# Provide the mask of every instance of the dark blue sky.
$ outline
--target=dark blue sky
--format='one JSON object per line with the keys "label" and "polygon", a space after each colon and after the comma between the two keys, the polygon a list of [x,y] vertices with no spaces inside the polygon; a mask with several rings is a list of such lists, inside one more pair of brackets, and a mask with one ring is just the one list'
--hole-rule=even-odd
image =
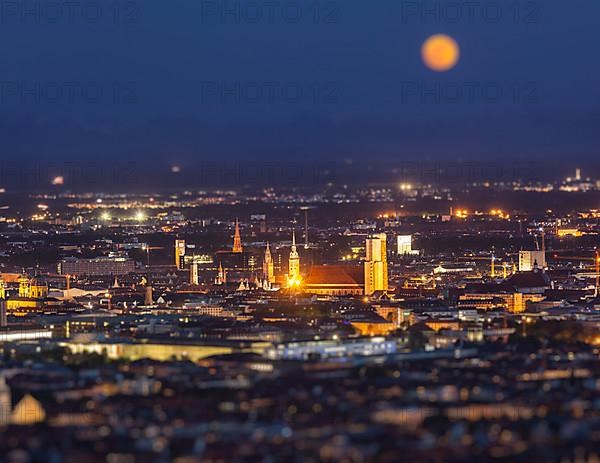
{"label": "dark blue sky", "polygon": [[[217,10],[224,2],[138,0],[135,11],[129,2],[121,2],[119,21],[115,21],[112,1],[101,1],[102,18],[93,24],[94,9],[90,6],[84,19],[81,2],[71,21],[66,6],[55,23],[56,10],[41,11],[41,16],[3,9],[0,29],[2,90],[0,132],[2,159],[65,160],[76,159],[153,161],[158,167],[178,163],[184,166],[210,160],[327,159],[366,159],[385,162],[418,159],[444,160],[467,159],[548,159],[572,162],[596,160],[600,154],[600,100],[597,20],[600,15],[600,2],[587,0],[519,2],[520,17],[516,21],[513,0],[500,2],[503,16],[494,23],[495,8],[482,0],[471,18],[462,1],[462,17],[453,23],[457,11],[448,7],[438,17],[406,14],[423,3],[432,10],[452,2],[402,2],[397,0],[320,2],[300,2],[303,17],[294,24],[289,18],[297,12],[289,2],[273,2],[273,22],[266,4],[260,1],[263,17],[253,24],[251,20],[258,11],[248,6],[238,23],[231,13],[223,21]],[[428,70],[420,60],[420,45],[435,32],[452,35],[461,46],[462,58],[454,70],[439,74]],[[86,102],[81,89],[85,86],[95,97],[94,82],[103,90],[99,102]],[[467,92],[467,85],[476,85],[472,99],[466,92],[457,102],[451,102],[457,88]],[[481,90],[485,85],[494,97],[497,87],[504,93],[497,103],[488,100]],[[240,94],[218,95],[222,85],[240,86]],[[71,102],[65,82],[78,82]],[[435,89],[423,97],[411,93],[416,89]],[[291,102],[298,87],[304,92],[297,102]],[[264,94],[254,104],[256,85]],[[272,102],[265,81],[275,88]],[[230,8],[252,2],[226,2]],[[281,93],[284,85],[289,92],[287,102]],[[64,94],[55,98],[56,84]],[[315,4],[321,13],[315,21]],[[40,3],[24,1],[32,8]]]}

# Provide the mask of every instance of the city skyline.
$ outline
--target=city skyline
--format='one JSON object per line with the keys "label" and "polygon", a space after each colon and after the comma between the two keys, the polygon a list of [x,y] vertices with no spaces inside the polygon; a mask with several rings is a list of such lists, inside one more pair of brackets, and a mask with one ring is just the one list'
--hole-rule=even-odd
{"label": "city skyline", "polygon": [[145,0],[66,2],[23,0],[0,3],[0,36],[4,44],[0,71],[0,463],[435,463],[600,463],[600,100],[597,25],[600,3],[581,0],[484,1],[404,0],[357,1]]}
{"label": "city skyline", "polygon": [[[48,454],[56,441],[69,450],[56,451],[56,458],[110,458],[119,438],[135,461],[144,458],[238,459],[250,455],[257,459],[315,458],[334,462],[347,455],[347,448],[330,444],[329,431],[334,425],[346,439],[359,433],[366,443],[350,451],[361,461],[397,461],[398,455],[410,453],[415,461],[429,461],[440,452],[450,452],[456,462],[473,458],[471,439],[479,439],[479,454],[502,461],[579,458],[588,463],[598,458],[594,437],[587,432],[569,434],[574,427],[596,426],[596,409],[584,407],[571,414],[572,397],[595,399],[599,335],[600,254],[598,248],[600,209],[583,205],[597,203],[600,183],[580,170],[551,184],[501,184],[447,187],[403,184],[384,188],[365,185],[330,192],[314,186],[302,192],[268,190],[165,195],[88,193],[59,195],[30,193],[25,199],[35,206],[33,215],[12,202],[0,215],[0,427],[12,447],[0,440],[2,451],[34,455],[33,438]],[[232,418],[247,438],[243,448],[227,445]],[[139,427],[162,430],[147,439],[152,451],[139,451]],[[196,444],[191,448],[170,433],[194,433]],[[504,426],[515,438],[498,437],[496,427]],[[473,195],[481,196],[483,208],[473,207]],[[526,440],[532,426],[539,434],[535,441]],[[446,442],[448,428],[461,439]],[[91,440],[79,444],[81,431]],[[265,427],[276,432],[259,437]],[[552,421],[557,429],[542,431]],[[549,209],[559,199],[563,207]],[[142,413],[143,422],[130,417]]]}

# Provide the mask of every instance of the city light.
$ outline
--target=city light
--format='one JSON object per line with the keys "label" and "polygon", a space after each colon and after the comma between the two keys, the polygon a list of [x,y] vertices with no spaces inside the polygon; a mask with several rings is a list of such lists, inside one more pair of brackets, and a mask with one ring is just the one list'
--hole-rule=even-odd
{"label": "city light", "polygon": [[300,2],[188,1],[175,4],[139,1],[61,2],[26,0],[2,4],[2,161],[0,165],[0,463],[207,463],[212,462],[321,463],[600,463],[600,118],[599,1],[448,2],[444,1]]}
{"label": "city light", "polygon": [[[471,400],[469,388],[448,389],[457,366],[496,368],[493,377],[503,376],[509,358],[520,383],[537,378],[568,378],[560,352],[573,339],[583,354],[569,353],[569,364],[578,364],[577,371],[594,379],[589,355],[597,340],[594,306],[600,285],[597,249],[589,250],[589,236],[598,233],[597,216],[589,209],[577,214],[530,216],[521,225],[522,235],[507,219],[510,207],[462,207],[430,212],[431,200],[395,191],[395,200],[409,205],[398,215],[384,194],[376,201],[370,191],[358,189],[351,194],[364,199],[369,208],[351,207],[344,218],[332,217],[329,208],[299,230],[289,193],[240,193],[226,202],[194,203],[194,195],[162,196],[154,192],[141,195],[83,195],[74,197],[62,208],[53,195],[35,197],[35,219],[19,222],[36,239],[1,242],[6,261],[35,249],[40,256],[54,246],[56,257],[42,270],[13,266],[0,286],[0,299],[5,300],[7,338],[17,343],[41,339],[24,321],[54,327],[45,342],[62,348],[67,370],[85,359],[107,359],[100,380],[105,390],[123,396],[110,375],[130,371],[132,361],[164,362],[165,371],[152,367],[160,376],[180,368],[199,369],[205,395],[227,384],[248,394],[259,394],[254,382],[280,381],[269,393],[290,408],[323,380],[317,375],[343,368],[341,388],[360,407],[366,387],[389,387],[390,378],[403,390],[414,390],[414,380],[402,370],[419,373],[419,391],[408,402],[426,408],[436,404],[477,407],[481,396]],[[156,382],[143,366],[136,374],[148,379],[142,390],[127,388],[128,401],[143,397],[161,401],[164,379]],[[187,374],[172,374],[167,383],[177,384],[179,394],[188,395]],[[525,396],[547,407],[546,397],[501,386],[520,400]],[[527,349],[510,349],[526,338],[547,339],[555,334],[552,343],[529,344]],[[235,410],[235,403],[219,395],[215,421],[223,410]],[[532,372],[530,356],[542,353],[546,363]],[[496,392],[499,384],[485,375],[476,382]],[[273,214],[248,214],[239,204],[257,206]],[[115,411],[96,400],[99,416],[105,418]],[[327,401],[309,405],[310,413],[331,406]],[[304,240],[305,230],[311,230],[310,247],[296,245]],[[152,234],[141,226],[152,211]],[[303,392],[291,402],[285,398],[294,387]],[[326,195],[316,200],[324,210],[332,205]],[[395,419],[392,411],[377,416],[381,423]],[[293,385],[280,393],[281,382],[290,377]],[[378,403],[386,400],[389,389],[377,396]],[[360,373],[364,365],[373,366],[368,375]],[[109,225],[119,215],[130,219]],[[34,347],[40,355],[46,347],[40,344]],[[431,364],[438,373],[431,377]]]}
{"label": "city light", "polygon": [[302,284],[302,280],[299,278],[288,278],[288,286],[291,288],[297,288],[301,286]]}
{"label": "city light", "polygon": [[490,215],[497,217],[501,219],[509,219],[510,217],[511,216],[503,211],[504,210],[498,209],[493,209],[490,211]]}

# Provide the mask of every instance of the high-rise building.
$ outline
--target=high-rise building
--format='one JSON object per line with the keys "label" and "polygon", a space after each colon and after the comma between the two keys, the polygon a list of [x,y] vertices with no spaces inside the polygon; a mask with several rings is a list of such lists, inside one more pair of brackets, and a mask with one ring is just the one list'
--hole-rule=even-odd
{"label": "high-rise building", "polygon": [[263,233],[267,233],[267,218],[266,214],[254,214],[250,217],[252,232],[253,230],[253,236],[255,236],[256,232]]}
{"label": "high-rise building", "polygon": [[176,240],[175,243],[175,264],[177,268],[177,269],[182,270],[184,265],[184,257],[186,253],[186,244],[185,240]]}
{"label": "high-rise building", "polygon": [[267,246],[265,252],[263,263],[263,278],[267,283],[267,285],[274,283],[274,264],[272,256],[270,250],[270,246],[267,241]]}
{"label": "high-rise building", "polygon": [[412,254],[412,235],[399,235],[397,238],[397,251],[398,255],[403,255]]}
{"label": "high-rise building", "polygon": [[198,263],[196,262],[192,262],[190,266],[190,284],[193,285],[198,285],[199,283],[198,267]]}
{"label": "high-rise building", "polygon": [[541,270],[547,268],[546,264],[545,251],[519,251],[519,271],[523,272],[530,271],[534,270],[536,268]]}
{"label": "high-rise building", "polygon": [[234,239],[233,248],[232,252],[235,253],[242,253],[243,251],[242,243],[241,242],[241,238],[238,220],[236,218]]}
{"label": "high-rise building", "polygon": [[72,276],[77,275],[96,276],[119,275],[126,275],[135,271],[135,261],[124,257],[102,257],[86,259],[80,259],[72,257],[68,257],[58,262],[57,269],[59,274]]}
{"label": "high-rise building", "polygon": [[376,291],[388,291],[388,276],[387,253],[387,237],[385,233],[381,233],[367,238],[366,243],[366,258],[364,264],[365,284],[365,295],[371,295]]}
{"label": "high-rise building", "polygon": [[288,273],[288,285],[291,287],[295,286],[299,286],[301,281],[300,274],[300,261],[299,254],[297,250],[295,235],[295,230],[293,231],[292,244],[291,251],[289,256]]}

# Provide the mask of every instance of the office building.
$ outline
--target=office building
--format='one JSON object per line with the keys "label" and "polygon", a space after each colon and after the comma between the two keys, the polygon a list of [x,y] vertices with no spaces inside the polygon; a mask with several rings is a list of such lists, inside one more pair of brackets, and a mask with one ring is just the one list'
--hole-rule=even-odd
{"label": "office building", "polygon": [[57,268],[58,273],[62,275],[85,276],[97,276],[120,275],[125,275],[135,271],[135,261],[124,257],[100,257],[98,258],[85,259],[71,258],[66,258],[60,261]]}
{"label": "office building", "polygon": [[180,270],[182,270],[184,266],[184,257],[186,253],[186,244],[185,240],[176,240],[175,243],[175,263],[176,267]]}
{"label": "office building", "polygon": [[546,264],[545,251],[519,251],[519,272],[526,272],[534,270],[536,268],[541,270],[547,268]]}
{"label": "office building", "polygon": [[406,255],[412,253],[412,235],[399,235],[397,238],[397,251],[398,255]]}

